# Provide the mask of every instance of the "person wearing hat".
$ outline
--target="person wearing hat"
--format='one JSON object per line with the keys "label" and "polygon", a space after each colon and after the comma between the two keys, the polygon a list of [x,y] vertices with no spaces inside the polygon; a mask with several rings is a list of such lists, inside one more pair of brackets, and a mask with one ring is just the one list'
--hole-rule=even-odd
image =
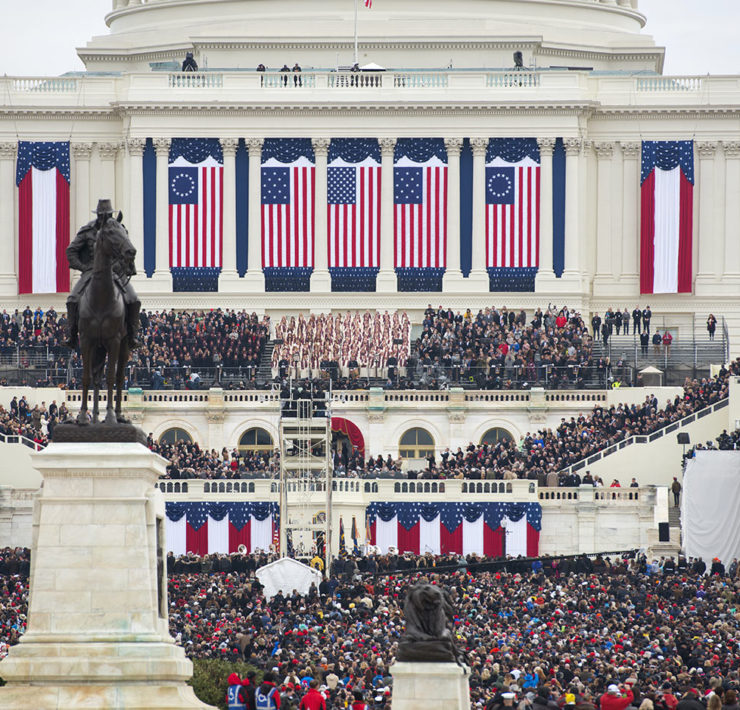
{"label": "person wearing hat", "polygon": [[231,673],[227,681],[228,685],[226,695],[226,699],[228,710],[245,710],[249,707],[248,702],[248,697],[247,688],[243,686],[241,679],[237,673]]}
{"label": "person wearing hat", "polygon": [[[119,211],[118,219],[114,219],[111,199],[100,199],[95,212],[97,217],[79,229],[75,237],[66,250],[69,268],[83,272],[67,299],[67,312],[69,327],[69,337],[66,344],[72,348],[76,348],[78,343],[79,302],[92,277],[95,241],[103,228],[121,230],[128,236],[128,232],[120,222],[122,216]],[[134,262],[136,251],[132,244],[126,254],[118,255],[113,264],[113,278],[121,291],[126,308],[126,320],[128,343],[130,349],[137,349],[141,344],[136,337],[139,330],[139,315],[141,304],[129,278],[136,274]]]}
{"label": "person wearing hat", "polygon": [[607,689],[607,692],[602,695],[599,702],[601,710],[624,710],[633,703],[634,697],[632,690],[629,687],[624,694],[617,684],[610,684]]}

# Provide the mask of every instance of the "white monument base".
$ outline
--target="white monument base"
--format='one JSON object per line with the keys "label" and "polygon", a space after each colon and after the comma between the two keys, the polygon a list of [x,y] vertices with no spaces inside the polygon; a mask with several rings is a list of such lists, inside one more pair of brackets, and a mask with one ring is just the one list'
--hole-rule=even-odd
{"label": "white monument base", "polygon": [[43,476],[43,485],[34,506],[28,630],[0,664],[0,676],[9,683],[0,689],[0,706],[5,710],[19,709],[123,708],[128,709],[207,708],[185,683],[192,675],[192,664],[169,635],[166,579],[163,498],[154,483],[165,469],[165,461],[139,443],[54,443],[31,459]]}
{"label": "white monument base", "polygon": [[470,696],[467,669],[453,663],[433,663],[397,662],[390,669],[393,678],[392,701],[393,710],[470,710]]}

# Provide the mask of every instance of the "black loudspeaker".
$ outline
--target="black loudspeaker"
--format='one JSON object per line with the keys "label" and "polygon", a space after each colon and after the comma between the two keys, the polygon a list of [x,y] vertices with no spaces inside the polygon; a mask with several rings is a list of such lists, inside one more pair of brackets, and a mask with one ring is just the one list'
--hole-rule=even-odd
{"label": "black loudspeaker", "polygon": [[690,444],[690,440],[689,433],[687,432],[682,432],[677,434],[677,443],[680,444],[686,445]]}
{"label": "black loudspeaker", "polygon": [[658,524],[659,538],[659,542],[670,542],[669,522],[661,522]]}

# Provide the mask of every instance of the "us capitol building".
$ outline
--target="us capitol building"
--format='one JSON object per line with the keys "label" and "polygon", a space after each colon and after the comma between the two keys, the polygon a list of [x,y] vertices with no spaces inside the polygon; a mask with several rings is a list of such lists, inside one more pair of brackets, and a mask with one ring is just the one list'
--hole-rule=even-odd
{"label": "us capitol building", "polygon": [[[110,197],[124,218],[138,252],[136,286],[150,307],[246,306],[275,315],[296,308],[296,290],[305,309],[425,307],[430,300],[462,308],[494,303],[530,308],[556,301],[589,312],[647,303],[679,331],[711,310],[726,315],[731,337],[740,325],[737,294],[740,283],[740,128],[737,121],[740,81],[737,76],[663,76],[664,51],[643,30],[647,21],[636,0],[377,0],[369,10],[359,3],[359,71],[353,71],[353,5],[352,1],[114,0],[106,19],[110,31],[77,50],[87,71],[55,77],[3,77],[0,98],[0,306],[61,305],[69,283],[61,263],[65,236],[87,221],[98,197]],[[39,266],[43,238],[24,215],[20,145],[68,141],[68,165],[59,168],[69,186],[68,216],[55,226],[57,245]],[[644,254],[645,140],[683,146],[682,167],[693,191],[681,195],[680,237]],[[330,165],[374,167],[371,184],[356,187],[356,209],[368,211],[355,221],[336,222],[337,202],[347,202],[333,185]],[[217,166],[217,179],[198,188],[212,200],[188,226],[176,203],[184,188],[176,166]],[[276,197],[266,191],[269,167],[309,167],[310,177],[301,183],[296,169]],[[501,198],[509,179],[496,166],[536,166],[516,189],[517,197]],[[403,190],[408,166],[426,168],[423,188]],[[181,71],[187,52],[193,53],[197,71]],[[299,64],[302,73],[278,71]]]}

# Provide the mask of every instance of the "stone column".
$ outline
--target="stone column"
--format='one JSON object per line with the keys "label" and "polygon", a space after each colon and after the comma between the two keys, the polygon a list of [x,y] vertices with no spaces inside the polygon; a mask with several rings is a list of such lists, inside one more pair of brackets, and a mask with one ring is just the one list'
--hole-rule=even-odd
{"label": "stone column", "polygon": [[716,223],[714,214],[715,194],[714,176],[715,172],[715,159],[718,143],[709,141],[700,141],[695,144],[699,155],[699,209],[697,249],[698,258],[696,282],[696,293],[714,291],[713,255],[716,248],[714,244]]}
{"label": "stone column", "polygon": [[[95,218],[92,213],[96,206],[98,197],[91,196],[91,158],[94,146],[92,143],[72,143],[71,149],[74,160],[74,174],[72,185],[74,200],[70,203],[71,219],[71,231],[74,235],[80,227]],[[79,280],[81,273],[75,270],[71,270],[70,288]]]}
{"label": "stone column", "polygon": [[463,140],[459,138],[445,139],[448,160],[447,215],[447,241],[446,270],[443,277],[443,291],[448,292],[457,292],[462,291],[465,284],[461,270],[460,200],[460,157]]}
{"label": "stone column", "polygon": [[628,289],[629,293],[636,293],[639,286],[639,252],[640,234],[639,215],[640,193],[640,166],[639,159],[641,148],[641,144],[636,142],[630,143],[621,143],[623,158],[623,195],[622,208],[623,212],[622,231],[622,266],[620,280]]}
{"label": "stone column", "polygon": [[566,194],[565,217],[565,262],[563,278],[574,281],[580,282],[579,247],[580,201],[580,182],[579,178],[580,170],[581,140],[577,138],[569,138],[565,140],[566,160]]}
{"label": "stone column", "polygon": [[327,163],[330,138],[314,138],[312,142],[316,162],[315,199],[314,258],[314,268],[311,278],[310,291],[324,293],[331,292],[331,277],[328,268],[328,217],[327,213],[328,197],[328,180]]}
{"label": "stone column", "polygon": [[156,154],[156,213],[155,270],[154,278],[162,282],[162,287],[171,292],[171,281],[169,259],[169,155],[171,140],[167,138],[155,138],[153,142]]}
{"label": "stone column", "polygon": [[381,152],[381,222],[380,269],[376,281],[376,292],[397,292],[397,280],[395,272],[394,229],[394,168],[393,164],[396,139],[386,137],[379,140]]}
{"label": "stone column", "polygon": [[17,201],[15,186],[15,162],[17,150],[17,142],[1,142],[0,147],[0,295],[16,297],[18,291],[16,250],[18,241],[16,228],[15,207]]}
{"label": "stone column", "polygon": [[723,192],[725,196],[725,234],[724,267],[722,274],[722,282],[723,288],[732,284],[732,293],[735,293],[740,279],[740,205],[740,154],[740,142],[724,142],[723,147],[725,158],[725,188]]}
{"label": "stone column", "polygon": [[612,203],[615,198],[611,172],[614,152],[614,144],[610,142],[599,142],[594,146],[598,161],[597,176],[597,217],[595,286],[600,282],[611,281],[612,275],[612,256],[611,252],[612,238]]}
{"label": "stone column", "polygon": [[129,212],[125,217],[125,223],[129,231],[130,238],[137,251],[136,260],[136,268],[140,278],[145,278],[144,261],[144,235],[143,212],[143,167],[142,158],[146,143],[145,139],[139,138],[129,138],[126,143],[127,147],[129,166]]}
{"label": "stone column", "polygon": [[236,265],[236,180],[235,157],[239,139],[227,138],[220,141],[222,149],[224,165],[223,180],[223,223],[222,246],[222,269],[219,281],[219,289],[227,290],[229,284],[238,284],[239,280]]}
{"label": "stone column", "polygon": [[554,251],[553,226],[553,156],[556,139],[552,138],[539,138],[538,142],[541,163],[540,174],[540,238],[539,265],[535,283],[535,291],[544,291],[553,286],[556,277],[553,269]]}
{"label": "stone column", "polygon": [[473,155],[473,194],[472,237],[472,251],[471,268],[468,287],[481,291],[489,291],[489,280],[486,265],[485,201],[485,158],[488,145],[488,138],[471,138],[471,144]]}
{"label": "stone column", "polygon": [[263,138],[247,138],[246,143],[249,155],[249,183],[248,246],[248,269],[243,280],[245,290],[254,293],[263,293],[265,289],[265,281],[262,266],[262,248],[261,185],[261,161]]}
{"label": "stone column", "polygon": [[117,142],[105,142],[97,145],[101,168],[100,177],[100,184],[95,186],[97,193],[94,197],[95,200],[102,198],[111,199],[114,209],[121,209],[121,206],[115,204],[115,186],[116,166],[115,162],[121,144]]}

